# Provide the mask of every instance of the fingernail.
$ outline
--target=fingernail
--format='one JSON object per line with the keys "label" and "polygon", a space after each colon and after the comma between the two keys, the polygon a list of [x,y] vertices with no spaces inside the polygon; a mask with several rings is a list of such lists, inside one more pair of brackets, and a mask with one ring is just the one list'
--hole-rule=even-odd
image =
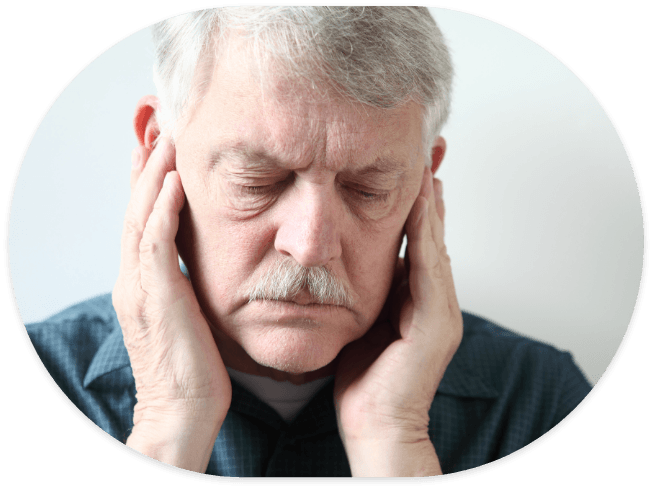
{"label": "fingernail", "polygon": [[140,152],[138,148],[136,148],[132,151],[131,155],[131,159],[132,167],[138,167],[138,166],[140,162]]}

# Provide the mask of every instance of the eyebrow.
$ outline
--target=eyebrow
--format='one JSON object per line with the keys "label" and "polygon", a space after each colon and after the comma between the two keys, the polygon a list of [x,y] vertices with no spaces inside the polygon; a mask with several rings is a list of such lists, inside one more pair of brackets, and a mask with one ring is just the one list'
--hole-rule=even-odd
{"label": "eyebrow", "polygon": [[224,161],[230,159],[235,159],[247,165],[247,168],[254,170],[259,169],[268,170],[274,168],[278,168],[282,167],[280,160],[263,150],[253,150],[249,147],[243,144],[238,144],[224,149],[214,149],[209,153],[208,162],[210,172],[221,166]]}
{"label": "eyebrow", "polygon": [[391,178],[398,178],[407,171],[410,166],[410,163],[392,158],[386,158],[378,157],[374,162],[360,169],[347,172],[358,176],[369,177],[379,176]]}
{"label": "eyebrow", "polygon": [[[274,156],[270,155],[267,151],[260,149],[255,150],[242,143],[238,143],[225,149],[215,149],[210,152],[208,160],[209,164],[209,170],[212,171],[222,165],[225,160],[232,159],[236,159],[241,163],[245,164],[248,170],[269,170],[283,168],[281,160]],[[379,157],[371,163],[359,169],[349,169],[342,172],[345,176],[363,178],[380,178],[396,180],[406,173],[411,165],[411,162],[400,160],[390,157],[388,158]]]}

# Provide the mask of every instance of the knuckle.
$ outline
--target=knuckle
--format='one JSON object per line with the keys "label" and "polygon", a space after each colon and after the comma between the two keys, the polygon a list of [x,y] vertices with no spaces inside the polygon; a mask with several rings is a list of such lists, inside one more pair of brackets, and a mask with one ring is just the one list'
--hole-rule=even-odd
{"label": "knuckle", "polygon": [[146,232],[140,242],[138,247],[140,266],[141,279],[143,280],[143,275],[152,273],[156,269],[161,266],[161,262],[164,258],[166,253],[166,244],[160,239]]}
{"label": "knuckle", "polygon": [[137,219],[130,213],[126,217],[124,221],[124,234],[129,237],[134,237],[138,239],[142,236],[143,228]]}
{"label": "knuckle", "polygon": [[140,277],[142,288],[149,294],[153,294],[154,290],[160,291],[162,284],[160,284],[161,276],[160,272],[165,260],[165,246],[161,241],[145,236],[139,245]]}
{"label": "knuckle", "polygon": [[151,237],[146,237],[144,236],[139,245],[139,253],[142,259],[150,259],[158,255],[160,251],[160,246],[156,241],[151,239]]}

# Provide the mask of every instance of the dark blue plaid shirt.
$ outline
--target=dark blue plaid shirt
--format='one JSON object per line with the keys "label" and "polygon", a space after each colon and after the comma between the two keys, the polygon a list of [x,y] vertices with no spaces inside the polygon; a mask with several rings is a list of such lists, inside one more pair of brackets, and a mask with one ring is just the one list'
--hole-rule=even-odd
{"label": "dark blue plaid shirt", "polygon": [[[551,429],[580,403],[591,388],[569,354],[510,332],[474,315],[463,313],[464,325],[463,339],[440,384],[430,410],[429,433],[444,472],[451,473],[479,466],[507,455],[525,446]],[[131,430],[135,401],[135,385],[121,330],[112,305],[110,295],[104,295],[71,307],[43,322],[28,325],[27,330],[38,354],[57,384],[80,410],[105,431],[118,440],[125,442]],[[349,465],[337,428],[333,398],[333,380],[323,388],[289,425],[275,411],[232,380],[233,398],[229,412],[216,440],[206,473],[227,476],[351,476]]]}

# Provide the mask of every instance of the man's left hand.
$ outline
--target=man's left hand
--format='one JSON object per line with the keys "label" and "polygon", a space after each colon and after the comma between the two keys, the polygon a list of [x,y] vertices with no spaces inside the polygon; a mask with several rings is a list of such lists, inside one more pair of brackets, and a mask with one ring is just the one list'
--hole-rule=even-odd
{"label": "man's left hand", "polygon": [[442,184],[425,168],[421,189],[406,222],[407,248],[405,262],[399,258],[395,280],[382,315],[364,337],[348,345],[340,354],[335,383],[335,403],[340,435],[345,446],[353,476],[424,476],[442,473],[437,455],[428,435],[429,410],[440,381],[462,338],[462,316],[455,293],[450,262],[444,243],[444,205],[441,192]]}

